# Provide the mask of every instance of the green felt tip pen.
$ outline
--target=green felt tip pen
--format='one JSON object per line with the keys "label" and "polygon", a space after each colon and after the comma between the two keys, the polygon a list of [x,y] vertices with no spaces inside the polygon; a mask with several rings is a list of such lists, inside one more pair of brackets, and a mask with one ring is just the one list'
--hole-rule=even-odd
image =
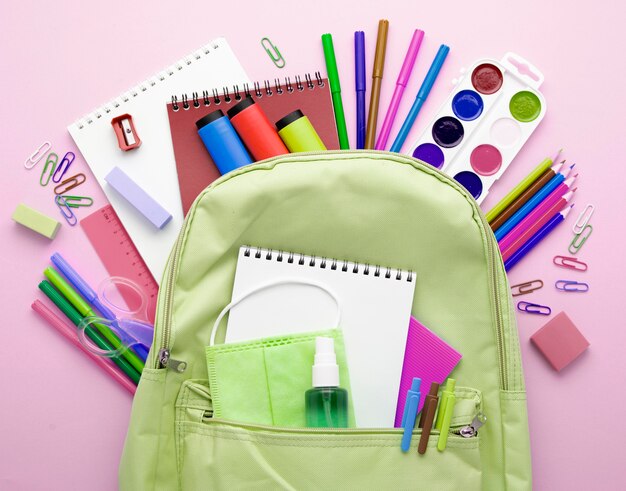
{"label": "green felt tip pen", "polygon": [[[83,318],[80,314],[66,299],[62,294],[58,292],[50,282],[44,280],[39,284],[39,288],[63,313],[74,325],[78,326]],[[131,380],[136,384],[140,381],[140,373],[123,358],[119,356],[114,356],[111,359],[124,373]],[[104,351],[114,351],[113,346],[92,327],[88,326],[85,330],[85,334],[89,337],[94,344]]]}
{"label": "green felt tip pen", "polygon": [[446,449],[448,437],[456,399],[454,393],[456,380],[448,378],[445,388],[442,393],[440,407],[437,415],[436,428],[440,430],[439,441],[438,439],[437,447],[440,452]]}
{"label": "green felt tip pen", "polygon": [[341,94],[341,90],[334,48],[333,44],[332,35],[327,33],[322,35],[322,43],[332,97],[339,143],[341,149],[349,149],[349,143],[345,117]]}
{"label": "green felt tip pen", "polygon": [[[48,279],[61,293],[78,312],[81,316],[85,317],[92,316],[96,317],[95,313],[89,305],[77,291],[71,287],[59,273],[53,267],[49,267],[44,270],[44,274]],[[119,350],[124,348],[118,336],[106,326],[101,324],[95,324],[97,331],[113,346],[113,351]],[[137,372],[141,373],[145,365],[141,359],[130,349],[125,349],[121,354],[134,368]]]}

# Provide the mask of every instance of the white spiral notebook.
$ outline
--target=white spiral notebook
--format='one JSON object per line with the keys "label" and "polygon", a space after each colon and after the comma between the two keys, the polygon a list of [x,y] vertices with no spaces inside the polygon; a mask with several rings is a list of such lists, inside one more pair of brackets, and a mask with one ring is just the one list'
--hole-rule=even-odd
{"label": "white spiral notebook", "polygon": [[[250,247],[242,247],[239,252],[232,299],[270,282],[291,279],[310,281],[324,285],[338,297],[341,310],[340,326],[344,336],[356,423],[358,427],[381,428],[393,428],[416,279],[413,273],[385,267]],[[322,290],[313,286],[288,284],[266,289],[252,295],[231,310],[227,326],[226,343],[271,336],[333,328],[336,320],[336,306],[331,297]],[[304,404],[304,393],[293,397],[301,397]]]}
{"label": "white spiral notebook", "polygon": [[[69,126],[68,130],[155,279],[160,281],[167,259],[184,219],[178,185],[177,174],[167,112],[165,104],[173,94],[234,85],[249,82],[248,77],[225,39],[217,38],[89,114]],[[174,217],[161,231],[151,225],[149,221],[105,182],[104,177],[117,165]],[[136,131],[142,142],[141,147],[128,151],[122,151],[119,147],[111,122],[113,118],[127,113],[132,116]]]}

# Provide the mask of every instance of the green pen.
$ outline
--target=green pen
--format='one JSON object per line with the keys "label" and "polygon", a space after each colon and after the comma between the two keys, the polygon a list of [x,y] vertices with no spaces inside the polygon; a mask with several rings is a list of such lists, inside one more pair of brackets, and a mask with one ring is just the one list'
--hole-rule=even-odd
{"label": "green pen", "polygon": [[[50,282],[44,280],[39,285],[40,290],[57,306],[74,325],[78,326],[83,318],[66,299],[62,294],[58,292]],[[137,385],[140,378],[140,373],[123,358],[118,355],[110,358],[123,372],[131,380]],[[94,344],[104,351],[114,351],[113,346],[105,339],[92,327],[88,326],[85,330],[86,335],[94,342]]]}
{"label": "green pen", "polygon": [[[54,268],[49,267],[44,270],[44,274],[48,279],[83,317],[96,316],[94,311],[78,292],[76,292]],[[99,332],[113,347],[113,351],[122,349],[123,345],[117,335],[110,330],[107,326],[96,323],[95,326]],[[135,369],[137,372],[141,373],[144,367],[143,361],[130,349],[126,349],[121,354]]]}
{"label": "green pen", "polygon": [[437,447],[439,451],[443,451],[446,447],[456,399],[454,393],[456,380],[449,378],[446,383],[445,389],[442,393],[440,408],[437,415],[436,428],[440,430],[439,441],[438,439]]}
{"label": "green pen", "polygon": [[339,143],[341,149],[350,149],[343,105],[341,95],[341,90],[333,42],[331,34],[327,33],[322,35],[322,42],[328,76],[332,97]]}

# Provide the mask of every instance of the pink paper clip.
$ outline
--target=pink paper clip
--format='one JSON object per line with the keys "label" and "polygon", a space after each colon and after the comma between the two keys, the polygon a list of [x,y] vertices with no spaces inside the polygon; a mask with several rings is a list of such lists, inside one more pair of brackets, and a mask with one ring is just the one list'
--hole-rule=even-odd
{"label": "pink paper clip", "polygon": [[517,305],[517,310],[532,314],[543,315],[551,315],[551,309],[550,307],[528,302],[520,301]]}
{"label": "pink paper clip", "polygon": [[534,280],[524,283],[511,286],[511,291],[513,297],[522,295],[530,293],[543,287],[543,281],[539,279],[538,280]]}
{"label": "pink paper clip", "polygon": [[553,259],[553,263],[558,266],[579,271],[586,271],[588,268],[587,264],[573,257],[561,256],[555,256]]}
{"label": "pink paper clip", "polygon": [[587,283],[574,281],[570,280],[559,280],[555,282],[555,286],[558,290],[566,292],[585,292],[589,291],[589,286]]}

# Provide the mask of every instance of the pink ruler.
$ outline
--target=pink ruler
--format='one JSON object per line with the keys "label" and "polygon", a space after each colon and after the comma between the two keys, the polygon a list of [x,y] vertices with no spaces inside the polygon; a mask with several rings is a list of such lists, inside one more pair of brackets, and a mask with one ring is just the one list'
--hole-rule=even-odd
{"label": "pink ruler", "polygon": [[126,278],[136,283],[146,295],[148,300],[147,308],[149,321],[153,323],[155,318],[158,289],[158,285],[125,229],[111,205],[106,205],[79,222],[110,276],[118,276]]}

